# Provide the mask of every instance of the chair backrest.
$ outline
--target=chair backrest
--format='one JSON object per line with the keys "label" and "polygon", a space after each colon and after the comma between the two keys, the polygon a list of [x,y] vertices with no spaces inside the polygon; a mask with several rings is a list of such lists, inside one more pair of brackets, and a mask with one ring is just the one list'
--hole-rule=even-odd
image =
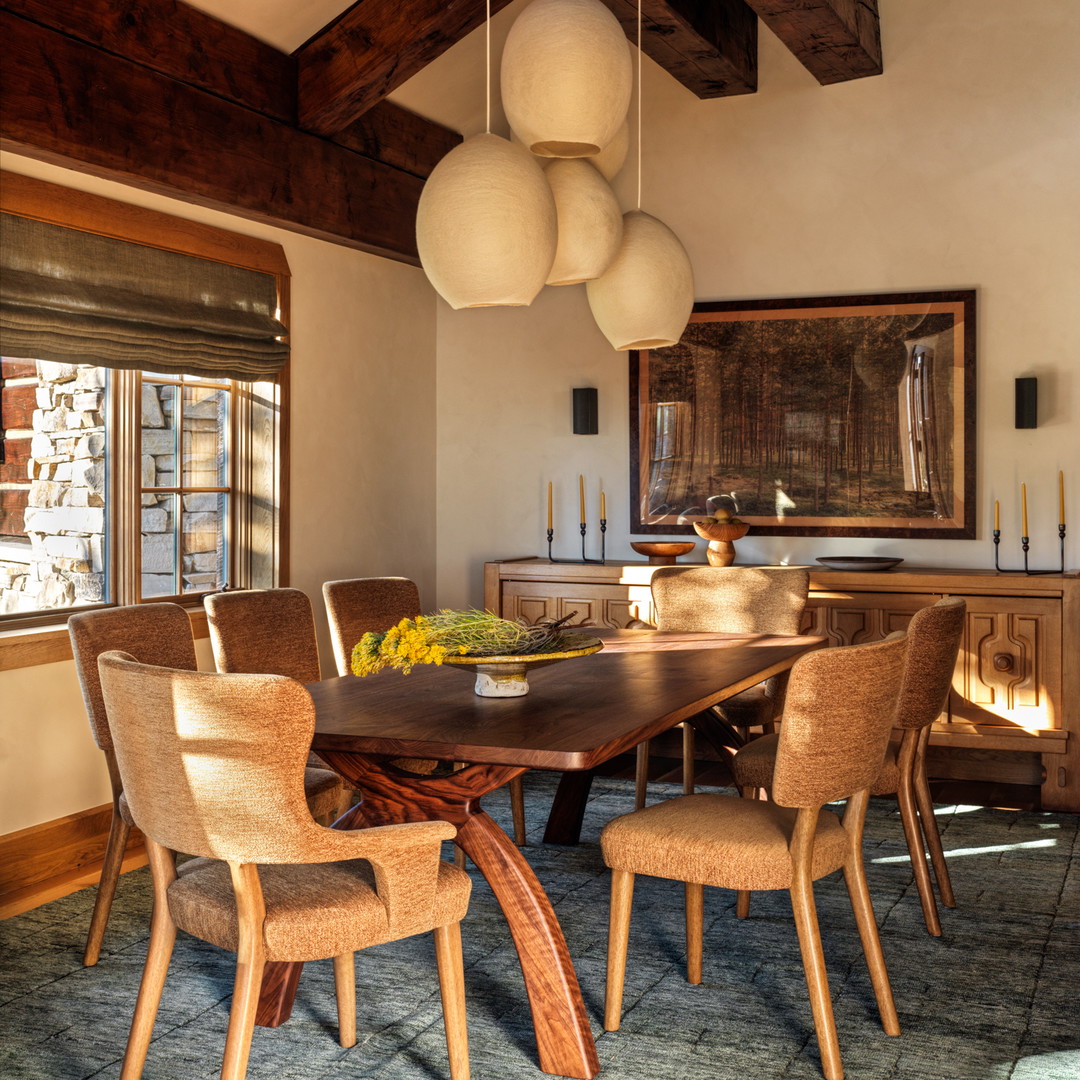
{"label": "chair backrest", "polygon": [[68,627],[76,669],[93,735],[98,747],[107,752],[114,748],[110,725],[102,695],[97,660],[101,653],[112,650],[123,650],[144,663],[194,671],[198,667],[189,616],[181,606],[170,603],[154,603],[75,613],[68,618]]}
{"label": "chair backrest", "polygon": [[323,593],[334,650],[338,675],[349,675],[352,650],[366,632],[380,632],[390,628],[405,618],[414,618],[421,613],[419,590],[413,581],[404,577],[367,577],[326,582],[323,586]]}
{"label": "chair backrest", "polygon": [[121,651],[109,651],[98,658],[102,689],[112,728],[116,757],[132,817],[142,830],[163,847],[205,857],[263,863],[304,861],[321,828],[311,818],[304,795],[304,768],[314,729],[314,708],[305,688],[291,679],[270,675],[226,675],[209,672],[192,672],[140,664]]}
{"label": "chair backrest", "polygon": [[712,567],[670,567],[659,567],[652,576],[651,590],[655,625],[661,630],[695,632],[799,634],[809,586],[808,570],[796,568]]}
{"label": "chair backrest", "polygon": [[884,641],[863,645],[823,649],[800,658],[792,668],[779,736],[771,793],[774,802],[789,807],[809,807],[844,798],[870,786],[880,771],[895,718],[908,645],[908,636],[899,634]]}
{"label": "chair backrest", "polygon": [[896,718],[896,727],[908,729],[918,729],[933,723],[940,714],[950,688],[966,614],[966,602],[962,597],[947,597],[930,606],[920,609],[912,618],[907,629],[909,642],[907,663]]}
{"label": "chair backrest", "polygon": [[211,594],[204,600],[216,668],[220,673],[280,674],[306,684],[320,679],[319,656],[311,604],[306,594],[296,589],[280,589],[233,591]]}

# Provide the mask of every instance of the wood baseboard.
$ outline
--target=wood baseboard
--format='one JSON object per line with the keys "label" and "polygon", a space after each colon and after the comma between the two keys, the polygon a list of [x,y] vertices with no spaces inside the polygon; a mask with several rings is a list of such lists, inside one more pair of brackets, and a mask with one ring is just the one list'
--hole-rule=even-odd
{"label": "wood baseboard", "polygon": [[[0,918],[6,918],[96,882],[104,855],[111,818],[111,803],[96,807],[8,834],[0,837]],[[130,837],[124,864],[125,871],[144,864],[146,860],[142,834],[134,828]]]}

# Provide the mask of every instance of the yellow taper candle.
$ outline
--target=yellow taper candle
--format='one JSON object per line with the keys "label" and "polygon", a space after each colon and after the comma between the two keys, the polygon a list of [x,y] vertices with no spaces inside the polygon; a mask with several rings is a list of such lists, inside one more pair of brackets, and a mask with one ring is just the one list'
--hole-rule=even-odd
{"label": "yellow taper candle", "polygon": [[[1000,510],[999,501],[995,499],[994,508],[994,528],[996,531],[1000,531]],[[549,529],[550,527],[550,506],[549,508]],[[549,501],[550,499],[550,492],[549,494]]]}
{"label": "yellow taper candle", "polygon": [[1022,483],[1021,487],[1022,503],[1022,537],[1028,537],[1028,522],[1027,507],[1026,484]]}
{"label": "yellow taper candle", "polygon": [[1059,471],[1059,524],[1064,526],[1066,522],[1065,517],[1065,499],[1064,492],[1063,471]]}
{"label": "yellow taper candle", "polygon": [[552,491],[552,482],[548,482],[547,499],[547,529],[552,531],[553,527]]}
{"label": "yellow taper candle", "polygon": [[580,522],[583,526],[586,521],[584,482],[583,476],[579,474],[579,493],[580,515]]}
{"label": "yellow taper candle", "polygon": [[601,489],[600,498],[600,515],[601,519],[606,519],[606,499],[604,491]]}

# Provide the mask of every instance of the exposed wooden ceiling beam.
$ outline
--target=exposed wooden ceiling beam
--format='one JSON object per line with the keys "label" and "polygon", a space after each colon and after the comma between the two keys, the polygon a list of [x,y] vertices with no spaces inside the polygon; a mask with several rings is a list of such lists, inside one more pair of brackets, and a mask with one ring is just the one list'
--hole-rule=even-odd
{"label": "exposed wooden ceiling beam", "polygon": [[422,182],[419,178],[205,91],[3,11],[0,26],[5,44],[5,62],[0,68],[0,145],[7,149],[406,262],[416,263],[415,214]]}
{"label": "exposed wooden ceiling beam", "polygon": [[[58,4],[53,0],[0,0],[2,8],[177,80],[294,126],[297,118],[297,61],[292,57],[179,0],[81,0],[76,4]],[[425,178],[441,157],[462,140],[459,135],[440,125],[412,114],[390,102],[384,102],[362,130],[341,141],[352,149]]]}
{"label": "exposed wooden ceiling beam", "polygon": [[[325,135],[337,132],[356,119],[484,21],[484,5],[474,0],[360,0],[293,53],[299,64],[299,116],[302,127]],[[491,0],[492,13],[500,11],[511,0]]]}
{"label": "exposed wooden ceiling beam", "polygon": [[744,0],[821,84],[826,85],[881,74],[883,70],[877,0]]}
{"label": "exposed wooden ceiling beam", "polygon": [[[757,18],[743,0],[642,0],[642,47],[644,52],[701,99],[752,93],[757,89]],[[603,0],[620,21],[630,41],[637,44],[637,0]]]}

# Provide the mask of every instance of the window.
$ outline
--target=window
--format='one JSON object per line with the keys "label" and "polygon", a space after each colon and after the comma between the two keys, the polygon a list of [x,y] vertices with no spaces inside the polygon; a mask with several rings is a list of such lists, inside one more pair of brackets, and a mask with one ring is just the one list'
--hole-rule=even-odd
{"label": "window", "polygon": [[[215,376],[212,369],[186,374],[176,351],[165,349],[166,371],[145,371],[78,362],[77,354],[45,360],[7,356],[0,365],[0,629],[17,623],[59,621],[71,608],[169,599],[184,603],[224,587],[265,587],[281,584],[283,455],[283,375],[258,381]],[[274,275],[278,319],[283,321],[287,265],[278,246],[5,173],[2,210],[60,225]],[[32,341],[5,333],[5,340]],[[190,337],[187,315],[181,332]]]}

